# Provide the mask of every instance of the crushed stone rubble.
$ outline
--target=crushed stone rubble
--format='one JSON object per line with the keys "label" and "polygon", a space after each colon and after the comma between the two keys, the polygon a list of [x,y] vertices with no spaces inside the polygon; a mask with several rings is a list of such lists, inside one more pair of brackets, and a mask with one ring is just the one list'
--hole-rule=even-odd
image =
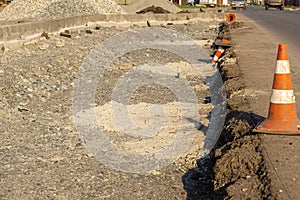
{"label": "crushed stone rubble", "polygon": [[[12,49],[8,47],[1,49],[0,68],[0,120],[5,125],[0,127],[2,134],[0,138],[0,153],[3,157],[0,167],[1,176],[0,187],[0,198],[23,199],[46,197],[56,199],[64,198],[73,199],[117,199],[121,197],[125,199],[158,199],[162,197],[166,199],[186,199],[186,193],[181,180],[183,175],[191,168],[195,167],[197,159],[202,148],[203,134],[199,131],[189,151],[165,168],[146,174],[136,174],[117,171],[106,166],[94,158],[87,150],[76,131],[73,123],[72,102],[73,89],[75,85],[76,74],[79,70],[83,61],[93,47],[98,46],[104,39],[128,29],[120,27],[96,27],[79,30],[70,30],[71,38],[49,33],[43,33],[41,37],[24,43],[19,49]],[[112,90],[119,79],[131,68],[147,63],[153,63],[168,64],[179,72],[181,77],[185,77],[194,89],[200,102],[209,95],[208,89],[202,77],[195,77],[186,72],[187,66],[182,59],[176,55],[163,51],[158,51],[147,49],[126,54],[114,62],[112,68],[106,71],[98,86],[95,103],[98,108],[102,108],[110,104]],[[129,107],[133,109],[135,116],[139,116],[140,106],[146,109],[148,105],[162,104],[167,105],[176,104],[176,98],[167,88],[156,85],[145,85],[137,90],[132,96]],[[127,151],[138,151],[138,148],[132,149],[137,142],[129,137],[117,137],[122,134],[114,131],[113,127],[108,127],[106,123],[107,135],[111,136],[115,142]],[[188,34],[195,38],[207,36],[207,32],[199,32],[197,36],[192,36],[195,29],[205,30],[208,24],[192,24],[168,26],[171,28]],[[199,108],[202,122],[206,127],[209,123],[207,116],[211,109],[211,105],[201,103]],[[108,109],[100,118],[108,119]],[[154,140],[153,143],[158,146],[163,144]],[[176,119],[171,118],[175,123],[172,127],[176,128]],[[147,118],[143,118],[142,123],[147,123]],[[143,150],[147,145],[138,147]]]}
{"label": "crushed stone rubble", "polygon": [[24,19],[33,20],[48,20],[68,17],[84,15],[101,14],[123,14],[126,12],[112,0],[15,0],[0,13],[0,20],[20,20]]}

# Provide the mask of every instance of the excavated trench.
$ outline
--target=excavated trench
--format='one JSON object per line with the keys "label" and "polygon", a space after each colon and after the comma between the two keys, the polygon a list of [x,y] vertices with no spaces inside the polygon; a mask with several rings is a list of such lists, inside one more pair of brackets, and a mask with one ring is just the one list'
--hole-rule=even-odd
{"label": "excavated trench", "polygon": [[[223,57],[221,57],[217,66],[222,77],[226,91],[227,101],[227,113],[223,130],[215,147],[208,156],[202,158],[197,162],[198,166],[186,173],[183,178],[183,182],[188,195],[187,199],[273,199],[275,198],[271,192],[270,181],[266,169],[265,159],[262,150],[263,147],[260,136],[252,132],[258,122],[262,120],[260,117],[250,112],[251,95],[247,93],[239,67],[237,57],[234,51],[234,46],[226,49]],[[230,29],[243,28],[245,24],[236,22],[231,24],[221,23],[219,33],[216,39],[226,39],[231,40]],[[211,49],[215,49],[216,45],[212,45]]]}

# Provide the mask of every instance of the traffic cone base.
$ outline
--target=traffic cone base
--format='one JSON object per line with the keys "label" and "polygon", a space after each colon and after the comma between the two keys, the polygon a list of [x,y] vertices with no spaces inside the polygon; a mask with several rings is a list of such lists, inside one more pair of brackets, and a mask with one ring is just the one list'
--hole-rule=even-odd
{"label": "traffic cone base", "polygon": [[[296,106],[295,103],[287,104],[283,104],[271,103],[270,106],[269,111],[268,118],[264,121],[258,126],[254,130],[254,132],[265,133],[287,134],[299,134],[300,132],[300,122],[297,118],[296,110]],[[290,102],[294,102],[294,97],[293,99],[292,97]],[[271,96],[271,102],[274,101]]]}
{"label": "traffic cone base", "polygon": [[[289,121],[287,120],[271,120],[267,119],[258,126],[253,132],[270,134],[289,135],[299,135],[300,133],[300,125],[299,127],[300,121],[298,120]],[[277,124],[276,125],[276,126],[273,125]],[[292,127],[294,128],[291,128]]]}

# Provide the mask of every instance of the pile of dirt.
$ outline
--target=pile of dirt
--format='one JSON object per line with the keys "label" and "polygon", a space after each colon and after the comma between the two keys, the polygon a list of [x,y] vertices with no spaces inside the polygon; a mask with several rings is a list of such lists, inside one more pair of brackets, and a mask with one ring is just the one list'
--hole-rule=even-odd
{"label": "pile of dirt", "polygon": [[[254,134],[253,130],[258,123],[262,118],[250,112],[251,95],[247,94],[245,84],[241,78],[242,75],[236,60],[236,56],[233,49],[226,52],[225,57],[230,61],[234,60],[234,63],[226,63],[225,60],[219,64],[219,71],[221,72],[227,92],[227,97],[229,98],[227,115],[225,125],[222,133],[212,155],[215,164],[213,168],[214,176],[214,195],[218,198],[228,197],[238,199],[250,198],[251,199],[265,199],[272,198],[272,194],[270,190],[270,180],[266,171],[266,166],[264,157],[262,151],[262,143],[259,135]],[[229,39],[231,39],[230,30],[236,28],[243,28],[244,23],[234,23],[232,24],[222,23],[219,37]]]}
{"label": "pile of dirt", "polygon": [[141,11],[145,9],[153,6],[155,7],[159,7],[169,12],[170,13],[177,13],[181,11],[182,10],[168,0],[150,0],[152,1],[146,0],[139,0],[141,1],[136,1],[136,2],[130,5],[123,6],[124,10],[125,10],[129,13],[136,13]]}
{"label": "pile of dirt", "polygon": [[42,20],[56,19],[61,18],[75,16],[97,14],[109,14],[126,13],[123,9],[112,0],[25,0],[15,0],[0,13],[0,20],[19,20],[23,19]]}
{"label": "pile of dirt", "polygon": [[[251,95],[247,93],[237,61],[233,46],[227,49],[225,55],[221,57],[218,64],[218,68],[221,74],[226,90],[226,94],[228,99],[226,119],[223,130],[215,147],[208,156],[198,160],[198,167],[189,171],[184,178],[184,183],[190,199],[225,199],[229,198],[236,199],[269,199],[274,198],[270,186],[270,179],[267,173],[265,160],[262,151],[263,146],[260,137],[252,132],[257,123],[262,120],[260,117],[250,112]],[[231,40],[230,30],[234,28],[243,28],[244,23],[236,23],[230,24],[224,23],[219,26],[219,33],[217,38],[221,39],[223,38]],[[213,44],[211,48],[216,48]]]}
{"label": "pile of dirt", "polygon": [[150,12],[157,14],[158,13],[170,13],[170,12],[160,7],[157,7],[153,5],[154,6],[151,6],[142,10],[137,12],[137,14],[142,14]]}

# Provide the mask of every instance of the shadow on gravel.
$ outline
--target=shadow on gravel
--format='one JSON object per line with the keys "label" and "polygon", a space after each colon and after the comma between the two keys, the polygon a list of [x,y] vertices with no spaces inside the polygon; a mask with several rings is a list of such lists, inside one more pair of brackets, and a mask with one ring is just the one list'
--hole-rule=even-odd
{"label": "shadow on gravel", "polygon": [[[249,148],[253,148],[252,144],[254,143],[257,138],[252,132],[256,125],[264,119],[264,118],[255,114],[246,112],[233,110],[227,114],[223,130],[215,147],[209,154],[204,157],[197,160],[197,167],[189,170],[182,177],[182,182],[187,193],[187,200],[218,200],[224,199],[229,196],[227,190],[234,184],[241,179],[246,180],[246,174],[255,174],[259,178],[261,170],[258,166],[260,166],[261,159],[249,158],[242,159],[234,165],[231,165],[237,156],[235,151],[237,143],[244,146],[250,145]],[[216,176],[220,176],[221,173],[224,180],[216,180]],[[254,145],[254,150],[258,152],[260,151],[258,146]],[[250,161],[254,163],[258,168],[251,166]],[[247,149],[237,149],[240,151],[249,151]],[[224,173],[228,173],[225,176]]]}
{"label": "shadow on gravel", "polygon": [[[205,136],[206,135],[208,128],[209,127],[205,126],[200,122],[196,120],[189,118],[187,118],[185,119],[194,124],[195,128],[199,130],[200,128]],[[209,116],[208,117],[209,119]]]}

